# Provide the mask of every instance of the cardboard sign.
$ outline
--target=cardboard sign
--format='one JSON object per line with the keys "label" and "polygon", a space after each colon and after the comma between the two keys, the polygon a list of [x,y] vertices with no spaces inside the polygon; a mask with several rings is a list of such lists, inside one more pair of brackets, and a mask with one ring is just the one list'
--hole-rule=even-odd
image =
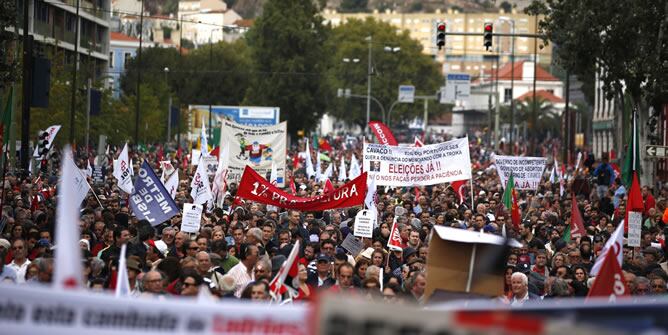
{"label": "cardboard sign", "polygon": [[363,249],[363,245],[362,241],[351,234],[348,234],[341,244],[341,248],[342,247],[348,251],[352,256],[357,256]]}
{"label": "cardboard sign", "polygon": [[200,230],[201,220],[203,210],[203,206],[201,205],[189,203],[185,203],[183,207],[183,213],[181,227],[181,231],[189,233],[196,233]]}
{"label": "cardboard sign", "polygon": [[640,247],[641,239],[642,214],[643,213],[632,211],[628,213],[628,237],[627,242],[628,246],[633,247]]}
{"label": "cardboard sign", "polygon": [[358,212],[355,218],[354,227],[354,236],[369,238],[372,238],[373,228],[373,216],[372,212],[367,210],[362,211]]}

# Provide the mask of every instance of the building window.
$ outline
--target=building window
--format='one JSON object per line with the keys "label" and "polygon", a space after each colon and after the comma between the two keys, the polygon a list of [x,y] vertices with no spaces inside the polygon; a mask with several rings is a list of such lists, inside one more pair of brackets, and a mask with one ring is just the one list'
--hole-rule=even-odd
{"label": "building window", "polygon": [[124,55],[124,59],[123,68],[126,68],[127,64],[132,57],[132,54],[129,52],[125,52]]}
{"label": "building window", "polygon": [[34,5],[34,17],[38,20],[42,21],[43,22],[48,22],[49,8],[46,4],[40,1],[36,1]]}
{"label": "building window", "polygon": [[510,101],[512,98],[512,90],[508,88],[504,89],[504,102],[510,102]]}
{"label": "building window", "polygon": [[109,54],[109,58],[108,65],[109,63],[109,68],[113,68],[114,66],[114,54],[115,53],[111,52]]}
{"label": "building window", "polygon": [[554,90],[553,89],[549,89],[546,91],[552,94],[554,94]]}
{"label": "building window", "polygon": [[67,13],[66,14],[66,30],[70,32],[76,31],[75,30],[75,28],[76,20],[74,15]]}

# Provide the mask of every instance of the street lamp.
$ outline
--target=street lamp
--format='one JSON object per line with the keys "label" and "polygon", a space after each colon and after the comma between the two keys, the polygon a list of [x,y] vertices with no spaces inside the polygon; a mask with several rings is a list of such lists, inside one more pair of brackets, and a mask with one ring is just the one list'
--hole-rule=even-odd
{"label": "street lamp", "polygon": [[[514,59],[515,27],[515,22],[513,18],[502,16],[497,19],[499,20],[511,24],[511,72],[510,101],[511,123],[511,128],[509,136],[510,151],[512,155],[514,145],[515,116],[514,95]],[[497,65],[497,78],[499,70]]]}

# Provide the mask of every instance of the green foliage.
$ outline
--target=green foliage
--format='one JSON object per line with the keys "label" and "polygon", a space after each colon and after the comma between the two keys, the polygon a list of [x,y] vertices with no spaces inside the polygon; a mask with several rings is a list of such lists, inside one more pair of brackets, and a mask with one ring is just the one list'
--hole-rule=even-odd
{"label": "green foliage", "polygon": [[582,75],[599,65],[606,69],[601,78],[608,97],[620,94],[624,85],[637,104],[644,100],[652,104],[668,101],[666,81],[668,77],[668,26],[665,19],[668,11],[668,3],[660,1],[642,1],[628,0],[606,1],[552,0],[534,2],[527,10],[530,14],[543,14],[547,16],[540,23],[540,28],[546,35],[546,40],[550,40],[558,46],[555,50],[558,62],[573,73]]}
{"label": "green foliage", "polygon": [[[533,98],[530,97],[522,101],[516,101],[515,106],[515,120],[527,122],[527,132],[528,138],[540,141],[546,138],[549,133],[552,137],[560,135],[561,118],[554,106],[548,101],[539,97],[536,100],[536,108],[534,111],[534,105]],[[501,108],[501,118],[503,122],[510,123],[511,118],[510,109],[507,105]]]}
{"label": "green foliage", "polygon": [[[440,74],[438,66],[428,55],[422,53],[421,44],[409,38],[408,32],[397,33],[395,28],[386,23],[380,22],[370,18],[364,21],[353,20],[334,29],[332,35],[327,43],[327,49],[332,50],[332,62],[328,70],[328,77],[332,88],[350,88],[353,94],[366,95],[367,89],[368,51],[369,45],[365,38],[372,35],[372,90],[371,95],[380,101],[388,114],[391,105],[397,98],[399,85],[415,85],[417,95],[433,95],[443,83],[443,78]],[[366,120],[366,99],[336,99],[333,103],[334,107],[331,114],[364,127]],[[422,115],[423,105],[417,104],[398,104],[392,112],[391,118],[394,124]],[[371,120],[382,120],[382,113],[379,107],[372,101]],[[400,47],[400,52],[385,52],[385,46]],[[359,63],[343,62],[344,58],[359,59]]]}
{"label": "green foliage", "polygon": [[313,2],[296,0],[270,0],[264,6],[262,16],[258,17],[254,25],[247,34],[248,43],[255,73],[252,83],[246,94],[245,103],[253,105],[276,106],[281,107],[281,116],[283,120],[289,119],[288,128],[290,133],[295,134],[298,129],[313,129],[328,106],[327,95],[331,95],[331,90],[326,86],[327,82],[322,75],[326,69],[329,50],[324,48],[328,33],[327,28],[322,25],[322,18]]}
{"label": "green foliage", "polygon": [[18,70],[18,63],[14,58],[12,45],[16,37],[13,31],[10,31],[5,28],[16,26],[16,13],[17,15],[16,1],[12,0],[0,0],[0,94],[5,90],[16,77]]}

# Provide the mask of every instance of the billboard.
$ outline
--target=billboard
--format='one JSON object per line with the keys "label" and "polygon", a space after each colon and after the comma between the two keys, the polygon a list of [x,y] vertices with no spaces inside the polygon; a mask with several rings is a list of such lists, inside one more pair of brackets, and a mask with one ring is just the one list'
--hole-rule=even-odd
{"label": "billboard", "polygon": [[[216,116],[234,121],[236,123],[247,126],[264,126],[277,125],[280,121],[280,108],[276,107],[235,106],[211,106],[211,112]],[[189,111],[197,111],[200,115],[204,115],[208,117],[209,107],[208,105],[189,105]]]}

